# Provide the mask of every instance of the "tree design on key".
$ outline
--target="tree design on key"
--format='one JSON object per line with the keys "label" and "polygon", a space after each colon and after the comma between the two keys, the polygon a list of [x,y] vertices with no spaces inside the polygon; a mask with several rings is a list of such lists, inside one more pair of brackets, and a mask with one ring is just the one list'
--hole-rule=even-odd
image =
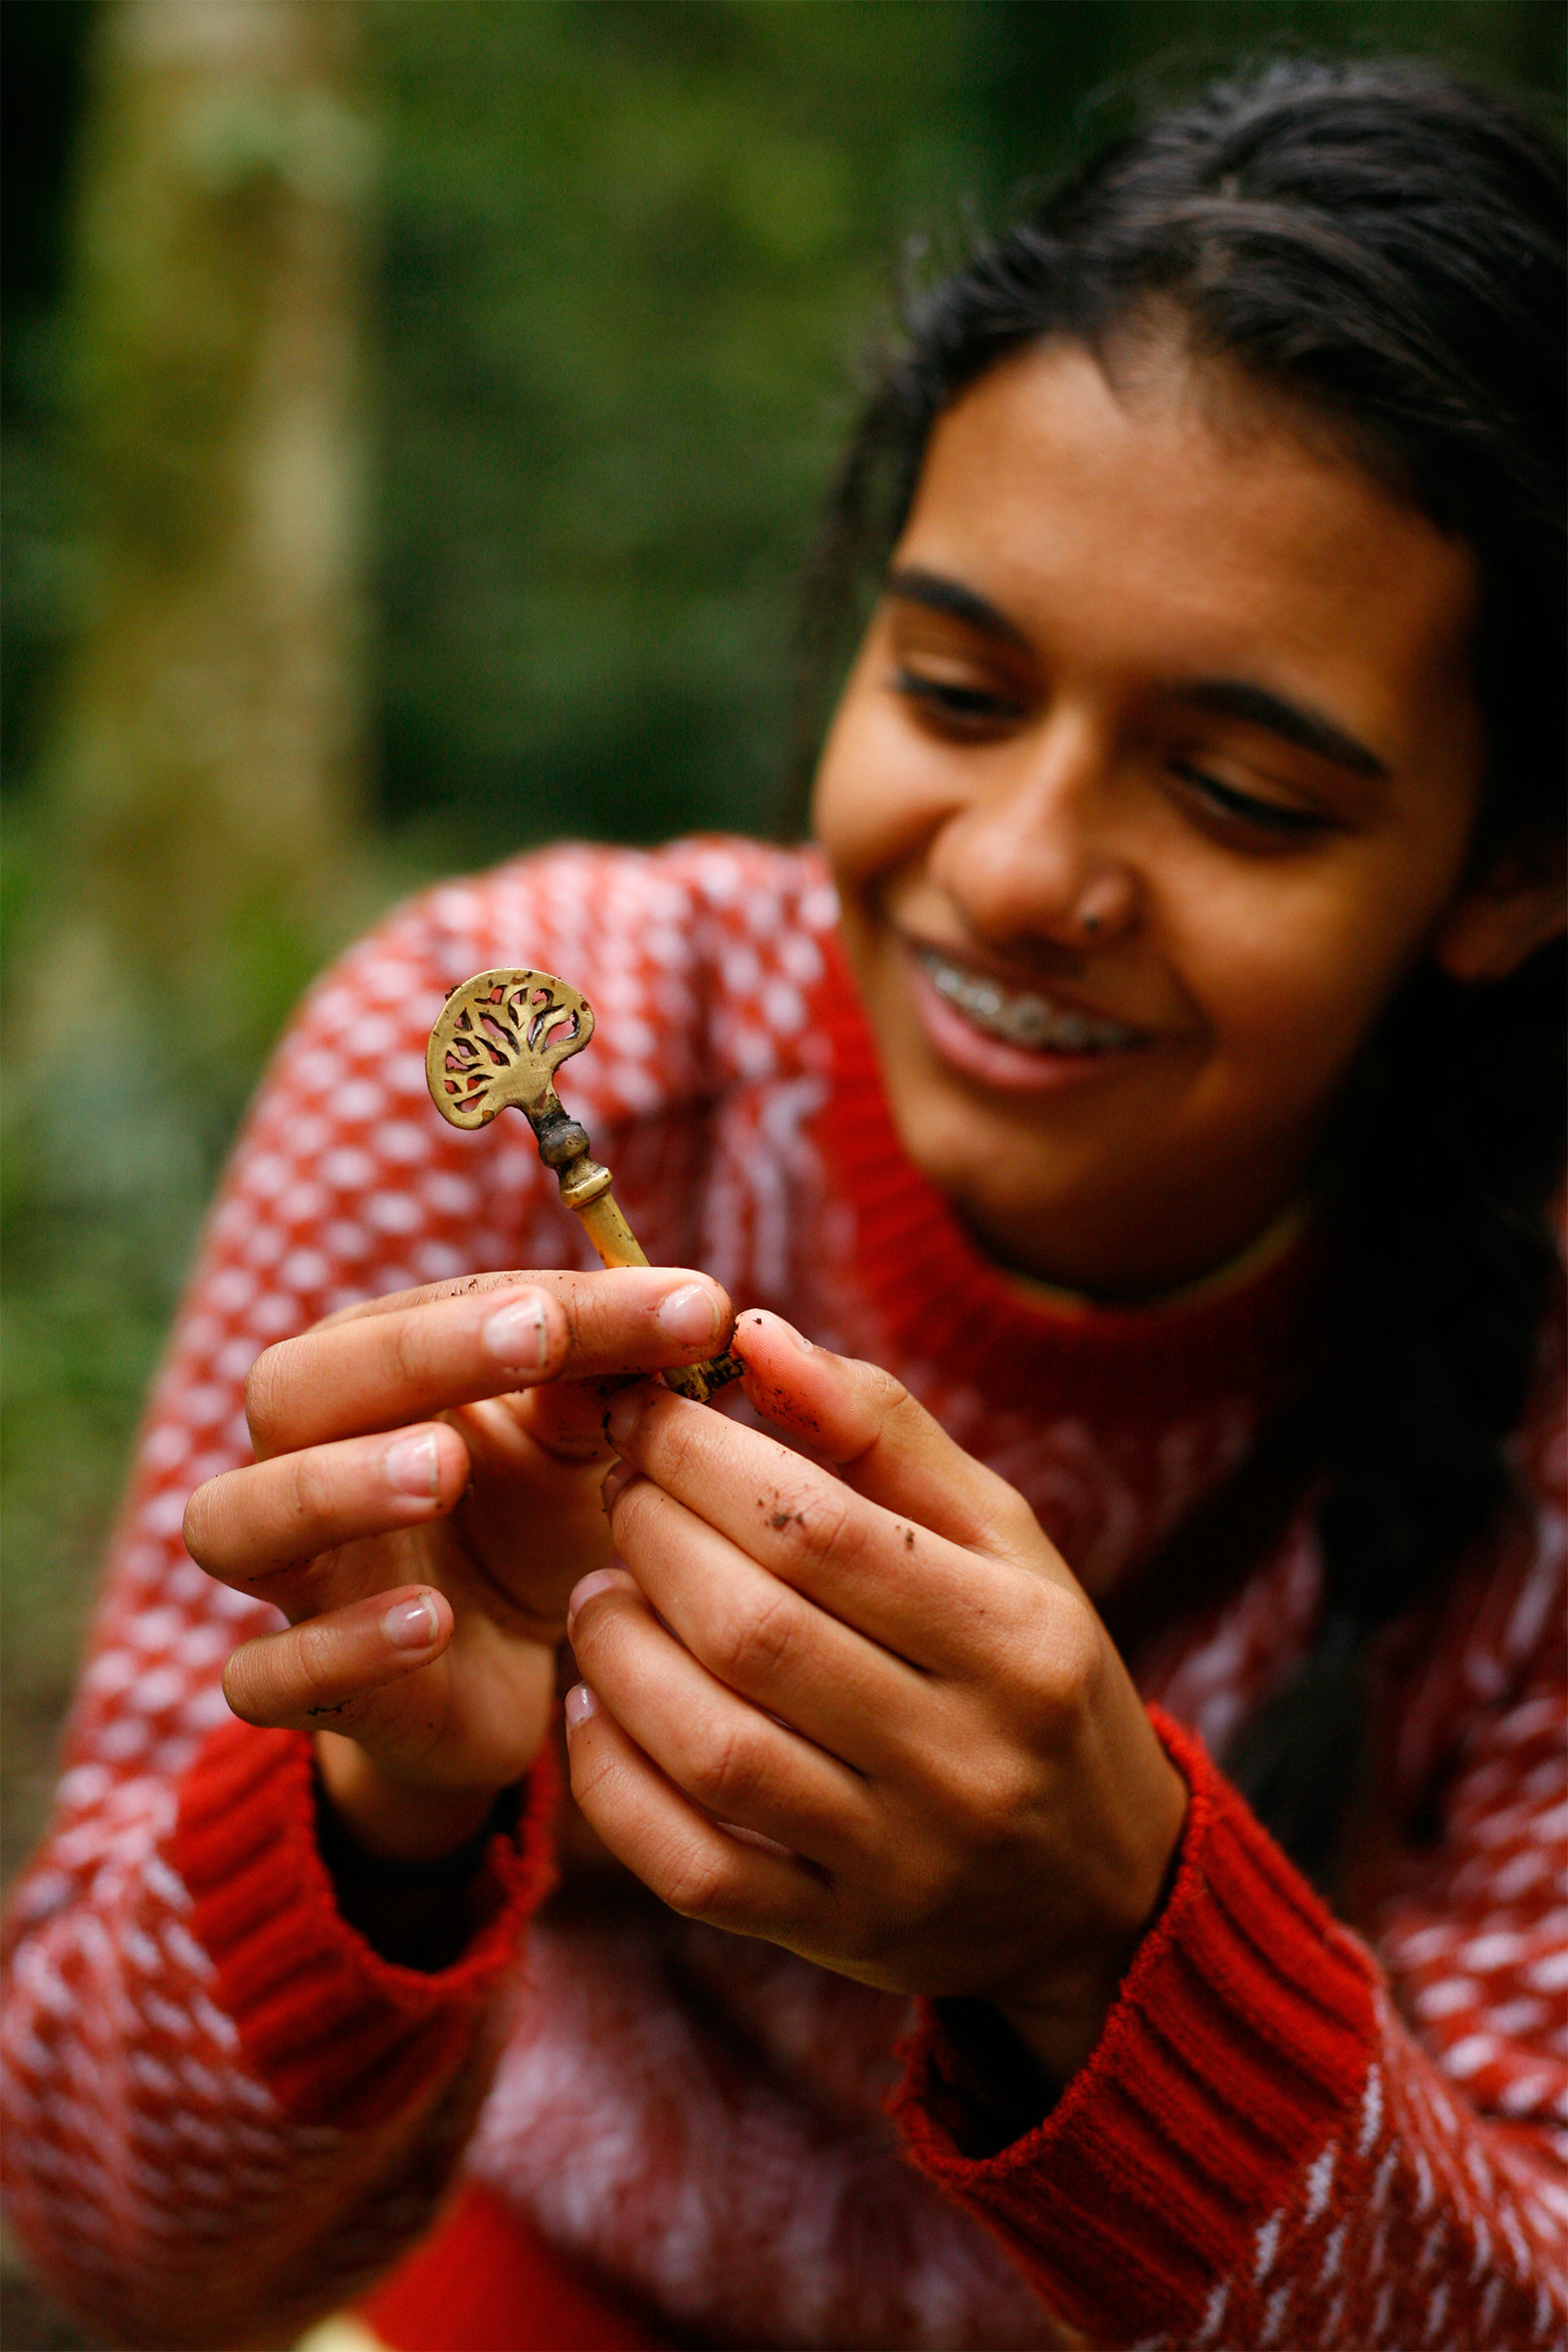
{"label": "tree design on key", "polygon": [[555,1092],[554,1076],[561,1061],[588,1045],[594,1030],[594,1012],[578,992],[555,976],[534,971],[494,971],[479,974],[452,992],[433,1030],[427,1063],[432,1093],[449,1122],[469,1130],[486,1124],[508,1105],[522,1108],[537,1128],[540,1118],[565,1115]]}
{"label": "tree design on key", "polygon": [[[533,1128],[542,1160],[556,1172],[562,1200],[575,1213],[606,1267],[645,1266],[649,1263],[613,1197],[611,1171],[591,1158],[587,1131],[564,1110],[554,1083],[559,1065],[588,1045],[595,1029],[593,1010],[579,992],[554,975],[532,970],[492,970],[480,973],[451,991],[430,1035],[426,1058],[427,1084],[436,1107],[451,1124],[469,1131],[485,1126],[508,1106],[522,1110]],[[745,1370],[733,1352],[701,1364],[667,1369],[661,1377],[679,1393],[702,1402]]]}

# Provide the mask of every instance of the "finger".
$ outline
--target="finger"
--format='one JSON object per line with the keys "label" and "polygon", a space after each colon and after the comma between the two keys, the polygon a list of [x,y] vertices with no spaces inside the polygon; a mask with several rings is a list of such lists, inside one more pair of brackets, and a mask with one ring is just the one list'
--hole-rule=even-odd
{"label": "finger", "polygon": [[624,1269],[590,1275],[547,1272],[515,1278],[510,1289],[461,1291],[448,1296],[334,1320],[266,1351],[252,1368],[245,1395],[257,1458],[298,1450],[323,1441],[387,1430],[471,1401],[557,1380],[650,1371],[695,1360],[715,1348],[729,1327],[729,1303],[721,1288],[705,1276],[665,1269]]}
{"label": "finger", "polygon": [[[910,1747],[941,1738],[932,1713],[941,1706],[929,1676],[820,1608],[798,1591],[746,1556],[739,1547],[646,1478],[635,1476],[617,1492],[612,1508],[614,1544],[641,1593],[683,1648],[726,1688],[747,1698],[863,1776],[884,1777],[905,1763]],[[584,1664],[588,1677],[634,1730],[610,1689]],[[574,1608],[594,1581],[591,1577],[571,1595]]]}
{"label": "finger", "polygon": [[[601,1469],[593,1459],[569,1458],[541,1443],[519,1410],[534,1398],[487,1399],[455,1411],[449,1419],[466,1447],[472,1467],[469,1483],[449,1523],[460,1555],[454,1566],[481,1578],[489,1602],[504,1602],[503,1619],[514,1633],[528,1639],[560,1641],[569,1589],[579,1575],[609,1558],[613,1546],[600,1491]],[[607,1448],[600,1426],[596,1451],[601,1462]]]}
{"label": "finger", "polygon": [[830,1890],[809,1863],[792,1854],[769,1851],[724,1829],[671,1782],[629,1737],[588,1686],[580,1682],[567,1694],[565,1713],[572,1793],[580,1810],[607,1848],[676,1914],[789,1946],[827,1940],[834,1907]]}
{"label": "finger", "polygon": [[463,1493],[470,1475],[470,1456],[458,1431],[439,1423],[428,1423],[384,1437],[350,1440],[286,1454],[223,1475],[194,1490],[185,1510],[184,1540],[193,1560],[220,1580],[246,1589],[358,1537],[378,1535],[425,1523],[451,1510]]}
{"label": "finger", "polygon": [[614,1450],[604,1431],[605,1413],[614,1396],[627,1384],[624,1374],[599,1380],[558,1380],[509,1400],[509,1410],[538,1446],[560,1462],[575,1464],[605,1464],[614,1458]]}
{"label": "finger", "polygon": [[409,1586],[386,1592],[243,1645],[232,1654],[223,1672],[223,1692],[232,1711],[244,1721],[263,1727],[312,1730],[331,1725],[341,1730],[352,1717],[355,1703],[434,1661],[447,1646],[453,1629],[452,1610],[444,1596],[430,1587]]}
{"label": "finger", "polygon": [[581,1580],[574,1592],[568,1634],[580,1673],[631,1739],[677,1787],[715,1819],[763,1834],[830,1869],[850,1861],[867,1823],[871,1803],[865,1779],[722,1685],[662,1625],[631,1575],[609,1568]]}
{"label": "finger", "polygon": [[[935,1673],[970,1672],[978,1647],[989,1655],[1028,1589],[1037,1595],[1038,1577],[1024,1568],[969,1550],[855,1493],[844,1481],[759,1431],[689,1403],[650,1383],[640,1383],[614,1399],[607,1414],[608,1431],[621,1456],[777,1578],[806,1595],[815,1605],[916,1667]],[[612,1532],[628,1489],[623,1489],[612,1508]]]}
{"label": "finger", "polygon": [[875,1365],[817,1348],[778,1314],[749,1308],[738,1322],[733,1346],[748,1366],[744,1389],[758,1409],[831,1463],[857,1493],[966,1548],[1005,1558],[1015,1557],[1020,1539],[1036,1546],[1044,1541],[1035,1519],[1014,1489],[961,1448],[893,1376]]}

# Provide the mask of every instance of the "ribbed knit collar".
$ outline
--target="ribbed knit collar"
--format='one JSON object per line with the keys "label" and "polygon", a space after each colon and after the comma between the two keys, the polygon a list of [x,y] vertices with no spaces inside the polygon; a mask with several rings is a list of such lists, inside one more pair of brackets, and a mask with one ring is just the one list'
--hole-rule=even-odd
{"label": "ribbed knit collar", "polygon": [[916,1360],[941,1363],[988,1394],[1100,1421],[1167,1423],[1231,1398],[1246,1398],[1264,1415],[1302,1382],[1322,1284],[1323,1246],[1310,1228],[1254,1270],[1167,1300],[1119,1306],[1046,1294],[1038,1296],[981,1253],[940,1190],[911,1163],[899,1139],[884,1089],[876,1045],[837,938],[830,941],[818,1015],[830,1058],[830,1089],[816,1130],[857,1218],[856,1261],[873,1301],[898,1350]]}

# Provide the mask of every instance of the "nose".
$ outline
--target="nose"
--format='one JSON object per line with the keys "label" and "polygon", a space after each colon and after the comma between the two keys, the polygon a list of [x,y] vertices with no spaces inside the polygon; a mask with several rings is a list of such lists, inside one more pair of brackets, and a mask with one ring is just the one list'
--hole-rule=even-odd
{"label": "nose", "polygon": [[1114,942],[1136,927],[1142,902],[1138,876],[1121,840],[1110,802],[1110,754],[1091,725],[1069,713],[1054,712],[1038,735],[1014,744],[1005,768],[983,779],[948,820],[932,843],[928,871],[953,901],[976,937],[1003,947],[1042,942],[1082,951]]}

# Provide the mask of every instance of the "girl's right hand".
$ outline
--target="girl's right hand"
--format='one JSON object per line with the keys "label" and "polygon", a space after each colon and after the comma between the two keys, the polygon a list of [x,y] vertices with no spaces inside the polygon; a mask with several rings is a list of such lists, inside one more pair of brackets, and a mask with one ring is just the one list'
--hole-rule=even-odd
{"label": "girl's right hand", "polygon": [[603,1434],[608,1382],[714,1355],[731,1327],[729,1299],[712,1279],[674,1269],[489,1275],[391,1296],[345,1310],[258,1358],[245,1392],[256,1463],[208,1482],[190,1497],[183,1533],[192,1558],[225,1584],[277,1604],[289,1626],[238,1648],[224,1672],[225,1697],[246,1722],[315,1732],[322,1774],[335,1806],[360,1845],[389,1859],[427,1859],[460,1846],[483,1824],[498,1791],[526,1772],[546,1735],[554,1696],[554,1661],[572,1585],[613,1553],[598,1487],[613,1450]]}

